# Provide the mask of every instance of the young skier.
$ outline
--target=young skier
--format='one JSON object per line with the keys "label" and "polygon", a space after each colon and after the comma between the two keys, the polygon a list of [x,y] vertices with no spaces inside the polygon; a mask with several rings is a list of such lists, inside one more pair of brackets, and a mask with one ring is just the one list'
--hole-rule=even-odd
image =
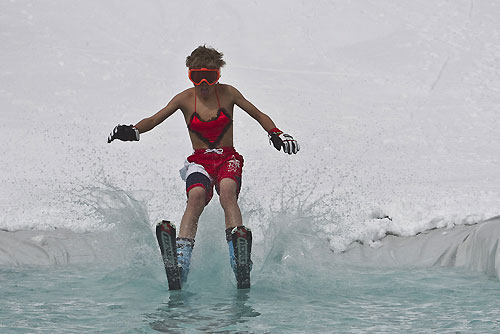
{"label": "young skier", "polygon": [[279,130],[269,116],[263,113],[251,103],[233,86],[219,83],[220,70],[225,64],[223,54],[212,48],[201,46],[194,50],[186,60],[186,65],[189,69],[188,75],[194,86],[178,94],[163,108],[155,114],[142,120],[135,125],[117,125],[108,137],[108,144],[116,139],[124,141],[138,141],[141,134],[154,128],[178,110],[183,113],[194,152],[186,160],[180,172],[182,179],[186,182],[187,204],[181,223],[176,245],[177,260],[181,269],[180,274],[182,282],[186,281],[199,218],[205,207],[212,199],[214,185],[219,197],[220,203],[224,211],[225,217],[226,236],[229,247],[231,265],[235,273],[237,281],[246,280],[242,287],[249,287],[249,273],[251,269],[250,253],[251,249],[251,231],[243,226],[242,217],[237,201],[241,186],[243,158],[233,147],[233,114],[235,104],[256,120],[268,134],[270,141],[276,149],[289,154],[296,154],[299,150],[299,145],[293,137]]}

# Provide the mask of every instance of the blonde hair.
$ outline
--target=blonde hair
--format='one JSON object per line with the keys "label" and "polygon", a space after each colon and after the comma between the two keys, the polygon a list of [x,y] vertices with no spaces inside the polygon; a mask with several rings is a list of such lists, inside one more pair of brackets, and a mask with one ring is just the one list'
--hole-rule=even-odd
{"label": "blonde hair", "polygon": [[189,69],[200,68],[211,68],[218,69],[224,66],[226,63],[223,59],[223,53],[222,53],[211,47],[206,47],[208,46],[204,45],[196,48],[186,59],[186,65]]}

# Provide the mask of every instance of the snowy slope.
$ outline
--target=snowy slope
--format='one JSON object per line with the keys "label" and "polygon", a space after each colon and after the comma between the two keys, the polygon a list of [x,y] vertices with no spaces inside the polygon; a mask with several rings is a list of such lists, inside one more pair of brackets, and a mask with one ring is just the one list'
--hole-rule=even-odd
{"label": "snowy slope", "polygon": [[[133,124],[159,110],[178,92],[190,86],[184,64],[185,57],[197,46],[205,43],[223,51],[228,65],[223,69],[222,82],[234,85],[282,128],[298,139],[302,149],[297,156],[286,156],[270,147],[265,133],[245,113],[235,112],[235,144],[246,159],[241,204],[246,223],[255,228],[257,241],[263,240],[274,224],[283,229],[296,222],[306,224],[337,252],[358,239],[374,245],[387,233],[408,236],[437,227],[472,224],[500,213],[499,145],[500,131],[500,24],[497,18],[500,8],[498,1],[293,1],[289,2],[209,1],[21,1],[13,0],[0,2],[0,41],[2,45],[0,76],[0,130],[2,134],[0,174],[0,229],[8,230],[65,228],[77,232],[107,230],[120,223],[120,217],[106,216],[106,208],[123,205],[112,201],[114,193],[123,190],[145,203],[151,225],[164,216],[179,222],[185,204],[184,187],[177,172],[191,149],[182,117],[177,114],[143,137],[139,143],[106,143],[106,136],[116,123]],[[216,200],[206,210],[218,210]],[[393,220],[376,218],[388,215]]]}

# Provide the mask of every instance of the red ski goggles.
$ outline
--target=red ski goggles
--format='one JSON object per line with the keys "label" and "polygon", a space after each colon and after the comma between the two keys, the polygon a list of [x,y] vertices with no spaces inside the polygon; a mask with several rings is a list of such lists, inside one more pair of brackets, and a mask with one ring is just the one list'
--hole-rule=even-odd
{"label": "red ski goggles", "polygon": [[196,86],[201,85],[202,82],[206,82],[209,85],[213,85],[217,83],[220,77],[220,70],[218,69],[212,69],[202,68],[200,69],[190,69],[189,72],[189,78]]}

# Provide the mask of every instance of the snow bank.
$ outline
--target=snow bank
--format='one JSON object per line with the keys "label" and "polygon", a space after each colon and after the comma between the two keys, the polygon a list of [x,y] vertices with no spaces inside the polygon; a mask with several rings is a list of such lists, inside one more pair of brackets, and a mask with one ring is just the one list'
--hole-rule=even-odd
{"label": "snow bank", "polygon": [[26,230],[24,231],[10,232],[0,231],[0,265],[40,265],[63,264],[92,262],[97,259],[97,254],[94,246],[88,238],[83,235],[67,230],[45,231],[32,231]]}
{"label": "snow bank", "polygon": [[495,276],[500,280],[500,251],[498,247],[500,236],[500,215],[475,225],[467,226],[458,226],[450,230],[440,229],[425,232],[413,237],[405,237],[387,236],[377,248],[372,247],[358,243],[351,245],[348,250],[338,256],[341,260],[349,263],[369,265],[394,267],[403,266],[446,266],[463,267],[471,270],[483,272]]}
{"label": "snow bank", "polygon": [[[413,237],[404,237],[388,236],[381,241],[378,248],[357,243],[353,244],[344,252],[336,255],[336,260],[348,264],[384,267],[439,266],[461,267],[495,276],[500,280],[500,251],[498,247],[500,236],[500,215],[475,225],[463,226],[458,226],[450,230],[440,229],[425,232]],[[59,265],[109,261],[113,255],[121,254],[122,258],[125,242],[109,242],[109,235],[93,233],[83,234],[73,232],[68,230],[40,231],[25,230],[25,231],[10,232],[0,231],[0,265]]]}

